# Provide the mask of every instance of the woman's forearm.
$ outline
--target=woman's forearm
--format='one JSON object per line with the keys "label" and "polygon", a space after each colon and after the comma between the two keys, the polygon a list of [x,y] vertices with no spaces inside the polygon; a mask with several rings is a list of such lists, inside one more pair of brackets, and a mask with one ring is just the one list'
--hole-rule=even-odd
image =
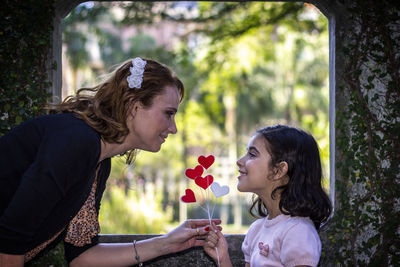
{"label": "woman's forearm", "polygon": [[[134,249],[133,243],[119,243],[115,244],[107,243],[101,243],[89,249],[73,260],[70,264],[71,267],[80,266],[99,266],[97,267],[106,266],[112,267],[123,266],[130,266],[138,263],[136,259],[136,253]],[[163,236],[161,236],[145,240],[139,241],[136,244],[137,253],[141,262],[144,262],[169,253],[167,245]]]}
{"label": "woman's forearm", "polygon": [[[184,222],[179,226],[167,234],[149,239],[143,240],[136,243],[137,255],[132,243],[108,244],[105,243],[99,244],[87,250],[71,262],[70,266],[111,266],[130,266],[138,263],[136,256],[140,256],[140,262],[145,262],[160,256],[184,250],[196,246],[203,246],[205,241],[200,238],[205,236],[208,232],[205,226],[209,225],[209,219],[200,219],[198,220],[188,220]],[[219,220],[213,219],[212,221],[214,226],[222,222]]]}
{"label": "woman's forearm", "polygon": [[6,254],[0,253],[0,267],[23,267],[24,265],[24,255],[16,255]]}

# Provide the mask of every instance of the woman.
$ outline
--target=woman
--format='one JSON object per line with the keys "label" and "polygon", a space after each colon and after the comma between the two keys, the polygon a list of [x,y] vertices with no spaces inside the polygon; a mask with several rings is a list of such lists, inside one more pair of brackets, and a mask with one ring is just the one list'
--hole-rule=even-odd
{"label": "woman", "polygon": [[132,161],[136,149],[157,152],[169,134],[176,134],[175,115],[184,94],[184,85],[167,67],[152,60],[136,58],[124,63],[104,82],[93,88],[81,88],[75,97],[69,97],[62,103],[50,108],[52,114],[42,116],[28,121],[17,127],[0,139],[0,266],[20,266],[63,239],[66,259],[73,266],[127,266],[143,262],[153,258],[203,244],[197,237],[206,234],[205,226],[210,222],[206,220],[194,220],[185,222],[167,235],[130,244],[99,244],[97,237],[100,230],[98,223],[98,214],[101,199],[110,170],[111,164],[110,158],[116,155],[126,154],[128,164]]}

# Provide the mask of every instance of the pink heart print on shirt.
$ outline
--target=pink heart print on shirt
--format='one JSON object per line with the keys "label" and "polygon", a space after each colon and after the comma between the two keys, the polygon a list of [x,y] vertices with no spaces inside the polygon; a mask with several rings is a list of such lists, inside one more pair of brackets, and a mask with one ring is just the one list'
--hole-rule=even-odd
{"label": "pink heart print on shirt", "polygon": [[259,242],[258,245],[258,246],[260,250],[260,255],[262,255],[266,257],[268,257],[269,251],[269,245],[267,244],[263,245],[265,244],[263,242]]}

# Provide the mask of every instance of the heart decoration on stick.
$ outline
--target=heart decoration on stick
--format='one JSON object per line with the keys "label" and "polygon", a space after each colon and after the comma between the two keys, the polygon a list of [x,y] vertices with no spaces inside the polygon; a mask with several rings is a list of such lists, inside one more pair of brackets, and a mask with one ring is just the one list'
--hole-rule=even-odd
{"label": "heart decoration on stick", "polygon": [[[214,182],[214,178],[212,175],[208,175],[204,178],[201,176],[206,168],[206,171],[214,163],[215,159],[213,155],[205,156],[201,155],[197,160],[200,165],[198,165],[193,169],[186,169],[185,175],[189,178],[193,180],[197,185],[205,190],[204,193],[201,189],[200,192],[205,200],[205,207],[199,203],[200,208],[201,208],[208,214],[208,218],[211,226],[211,220],[213,216],[216,202],[214,202],[214,206],[210,209],[209,196],[211,195],[207,189],[211,186],[211,190],[216,198],[221,197],[229,193],[229,186],[221,186],[216,182]],[[181,200],[186,203],[196,202],[196,197],[191,189],[186,189],[185,195],[181,197]],[[218,248],[214,248],[217,254],[218,262],[219,267],[219,259]]]}
{"label": "heart decoration on stick", "polygon": [[[212,155],[206,156],[202,155],[198,157],[198,163],[201,165],[197,165],[194,169],[189,168],[185,170],[185,175],[196,182],[194,183],[205,191],[200,190],[201,196],[202,194],[202,199],[205,199],[205,208],[199,203],[201,208],[208,213],[210,220],[211,220],[214,209],[213,207],[210,214],[209,198],[210,194],[208,188],[210,187],[213,193],[216,198],[229,194],[229,187],[220,185],[216,182],[214,182],[214,177],[209,174],[202,178],[204,171],[208,169],[215,161],[215,157]],[[197,201],[194,192],[190,189],[186,189],[185,195],[181,197],[181,201],[187,203],[192,203]],[[214,205],[215,208],[215,202]]]}
{"label": "heart decoration on stick", "polygon": [[194,169],[190,169],[190,168],[185,171],[185,175],[189,178],[194,180],[197,177],[202,175],[204,171],[203,167],[199,165],[197,165]]}
{"label": "heart decoration on stick", "polygon": [[202,155],[200,157],[199,155],[198,162],[206,169],[207,169],[214,163],[215,159],[213,155],[208,155],[210,156],[206,157]]}
{"label": "heart decoration on stick", "polygon": [[211,189],[216,198],[218,198],[222,196],[227,195],[229,192],[229,187],[227,186],[220,186],[219,183],[215,182],[211,184]]}
{"label": "heart decoration on stick", "polygon": [[199,186],[205,190],[213,183],[214,179],[212,175],[208,175],[204,178],[200,176],[195,179],[195,183]]}
{"label": "heart decoration on stick", "polygon": [[196,202],[196,199],[194,193],[191,189],[186,189],[185,191],[185,195],[181,197],[181,200],[186,203],[189,203]]}
{"label": "heart decoration on stick", "polygon": [[[208,214],[209,223],[211,224],[215,206],[217,202],[214,202],[214,205],[211,209],[209,203],[209,198],[210,194],[208,188],[211,187],[211,190],[216,198],[223,196],[229,193],[229,186],[221,186],[216,182],[214,182],[214,177],[211,175],[206,175],[203,179],[202,175],[205,168],[206,170],[214,163],[215,159],[213,155],[205,156],[202,155],[198,157],[198,163],[201,165],[197,165],[194,169],[186,169],[185,174],[188,178],[193,179],[198,186],[206,191],[199,190],[201,194],[205,200],[205,206],[198,203],[200,207]],[[190,189],[186,189],[185,195],[181,197],[181,202],[189,203],[196,202],[196,198],[193,191]],[[218,260],[218,267],[219,265],[219,256],[217,247],[215,247]]]}

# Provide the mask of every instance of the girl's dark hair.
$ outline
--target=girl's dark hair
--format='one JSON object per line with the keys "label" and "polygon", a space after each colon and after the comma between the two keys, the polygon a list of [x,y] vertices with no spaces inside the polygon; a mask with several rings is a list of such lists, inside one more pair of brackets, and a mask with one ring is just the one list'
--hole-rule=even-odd
{"label": "girl's dark hair", "polygon": [[[49,113],[74,113],[99,133],[102,139],[111,143],[121,143],[129,132],[126,122],[129,110],[129,106],[132,100],[141,102],[144,106],[149,107],[152,105],[154,97],[163,93],[166,86],[173,86],[177,88],[182,102],[185,90],[183,84],[168,67],[155,61],[148,59],[143,59],[147,61],[143,75],[143,81],[140,88],[129,88],[126,77],[130,75],[130,67],[132,67],[132,61],[128,60],[120,65],[114,72],[110,73],[105,81],[92,88],[85,88],[79,89],[76,95],[67,97],[62,103],[48,106]],[[135,151],[126,152],[128,164],[134,159]]]}
{"label": "girl's dark hair", "polygon": [[[270,153],[272,159],[271,166],[276,166],[281,162],[285,162],[289,165],[287,174],[289,178],[289,182],[274,189],[271,196],[274,200],[275,195],[280,193],[279,209],[284,214],[294,216],[308,217],[313,221],[317,230],[329,218],[332,208],[331,203],[329,198],[323,189],[321,184],[322,176],[322,171],[318,145],[311,135],[299,129],[287,126],[278,125],[267,127],[257,130],[256,134],[265,138],[267,151]],[[265,205],[259,197],[253,199],[253,203],[250,209],[250,213],[255,216],[253,210],[257,212],[259,216],[266,217],[267,213]]]}

